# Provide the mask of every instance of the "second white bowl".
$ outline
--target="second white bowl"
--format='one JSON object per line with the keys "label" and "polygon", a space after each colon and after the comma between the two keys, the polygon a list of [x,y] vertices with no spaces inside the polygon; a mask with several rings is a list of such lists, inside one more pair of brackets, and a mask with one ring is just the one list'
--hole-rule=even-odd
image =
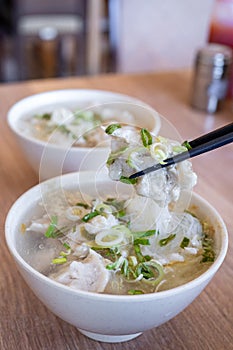
{"label": "second white bowl", "polygon": [[49,142],[45,142],[34,138],[25,133],[20,130],[20,119],[32,116],[40,112],[45,112],[54,108],[61,107],[65,107],[71,109],[80,108],[90,108],[103,105],[109,108],[114,108],[120,111],[128,111],[133,115],[135,120],[134,125],[140,127],[146,128],[156,135],[159,131],[161,126],[160,117],[158,113],[148,105],[139,100],[129,96],[112,92],[99,90],[77,89],[67,89],[47,92],[33,95],[21,100],[11,107],[8,113],[8,123],[14,134],[26,158],[34,170],[38,173],[41,180],[47,179],[65,173],[83,170],[96,170],[104,167],[110,149],[104,145],[99,147],[64,147]]}

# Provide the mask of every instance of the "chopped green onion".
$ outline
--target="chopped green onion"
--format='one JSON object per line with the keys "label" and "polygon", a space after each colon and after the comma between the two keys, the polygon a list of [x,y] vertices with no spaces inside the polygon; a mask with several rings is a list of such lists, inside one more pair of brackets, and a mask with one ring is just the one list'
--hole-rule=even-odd
{"label": "chopped green onion", "polygon": [[135,240],[134,241],[135,246],[136,245],[140,245],[138,244],[143,245],[150,245],[150,243],[149,239],[143,238],[139,238]]}
{"label": "chopped green onion", "polygon": [[188,151],[192,149],[192,148],[189,142],[188,141],[184,141],[182,144],[182,146],[186,147],[186,148]]}
{"label": "chopped green onion", "polygon": [[132,289],[128,290],[128,294],[131,295],[138,295],[143,294],[145,293],[141,290]]}
{"label": "chopped green onion", "polygon": [[57,233],[55,236],[55,233],[57,229],[57,224],[58,220],[57,216],[52,216],[50,224],[46,232],[45,231],[45,236],[48,238],[55,238],[57,237]]}
{"label": "chopped green onion", "polygon": [[63,245],[67,250],[67,252],[61,251],[59,255],[63,257],[65,257],[71,254],[71,247],[66,243],[63,244]]}
{"label": "chopped green onion", "polygon": [[59,257],[61,258],[56,258],[52,260],[52,263],[55,264],[63,264],[67,262],[67,258],[65,257]]}
{"label": "chopped green onion", "polygon": [[69,243],[68,245],[65,241],[63,244],[63,246],[68,250],[72,249],[71,248],[69,245]]}
{"label": "chopped green onion", "polygon": [[82,221],[87,222],[93,218],[101,214],[97,211],[93,211],[85,215],[82,219]]}
{"label": "chopped green onion", "polygon": [[161,264],[153,260],[150,261],[141,263],[142,264],[138,264],[137,271],[138,277],[141,273],[143,276],[143,281],[154,285],[154,286],[159,284],[163,278],[164,274],[164,272]]}
{"label": "chopped green onion", "polygon": [[99,117],[97,113],[96,115],[93,111],[90,110],[84,111],[81,110],[81,111],[76,110],[78,111],[75,111],[74,116],[76,119],[77,120],[81,119],[87,121],[94,121],[95,119],[95,118]]}
{"label": "chopped green onion", "polygon": [[105,133],[109,134],[109,135],[111,134],[116,130],[122,127],[121,126],[121,125],[117,123],[116,124],[112,124],[107,127],[105,131]]}
{"label": "chopped green onion", "polygon": [[134,238],[135,239],[139,238],[152,236],[156,234],[155,233],[158,231],[154,230],[149,230],[145,231],[138,231],[132,232],[132,234]]}
{"label": "chopped green onion", "polygon": [[106,204],[102,203],[96,206],[96,211],[100,213],[101,214],[105,213],[106,214],[110,214],[112,213],[112,209],[111,206],[110,206]]}
{"label": "chopped green onion", "polygon": [[178,146],[173,146],[173,149],[172,147],[173,152],[177,153],[177,154],[187,151],[187,147],[180,145],[176,145]]}
{"label": "chopped green onion", "polygon": [[143,255],[141,251],[141,249],[139,245],[134,244],[134,250],[137,258],[139,262],[141,262],[145,261],[145,257]]}
{"label": "chopped green onion", "polygon": [[121,244],[125,237],[124,238],[124,233],[121,231],[115,230],[112,228],[110,229],[101,231],[96,234],[95,239],[96,244],[103,247],[110,247],[115,246]]}
{"label": "chopped green onion", "polygon": [[152,137],[150,133],[147,129],[143,128],[142,130],[141,128],[141,136],[142,142],[144,146],[145,147],[146,147],[152,144]]}
{"label": "chopped green onion", "polygon": [[129,265],[135,267],[138,263],[137,258],[134,256],[129,256],[128,261],[129,261]]}
{"label": "chopped green onion", "polygon": [[215,259],[215,253],[213,249],[213,239],[208,237],[205,233],[202,243],[203,249],[202,258],[201,262],[213,262]]}
{"label": "chopped green onion", "polygon": [[121,210],[119,210],[116,214],[115,216],[118,218],[124,217],[126,215],[126,211],[123,209]]}
{"label": "chopped green onion", "polygon": [[159,243],[160,246],[162,246],[160,247],[165,246],[176,237],[176,234],[173,234],[169,235],[169,236],[165,238],[160,240]]}
{"label": "chopped green onion", "polygon": [[181,248],[184,248],[188,246],[190,241],[191,240],[187,237],[184,237],[180,245]]}
{"label": "chopped green onion", "polygon": [[68,126],[61,124],[63,125],[58,125],[57,128],[60,132],[68,135],[70,134],[71,135],[73,139],[77,139],[77,135],[74,134],[74,132],[73,134],[71,130],[66,127]]}
{"label": "chopped green onion", "polygon": [[129,277],[129,273],[128,266],[129,264],[127,259],[124,259],[122,266],[122,271],[123,275],[127,277],[128,275]]}
{"label": "chopped green onion", "polygon": [[132,184],[132,185],[137,183],[137,179],[136,178],[134,179],[129,179],[128,177],[122,176],[120,178],[121,183],[122,182],[128,184]]}
{"label": "chopped green onion", "polygon": [[88,204],[80,202],[78,202],[74,205],[77,206],[79,206],[85,208],[85,209],[89,209],[90,207]]}
{"label": "chopped green onion", "polygon": [[46,120],[51,120],[51,113],[45,113],[41,115],[36,115],[35,117],[39,119]]}
{"label": "chopped green onion", "polygon": [[137,264],[136,270],[137,276],[140,276],[142,274],[144,278],[148,279],[153,277],[154,275],[152,270],[149,265],[145,262],[144,262]]}
{"label": "chopped green onion", "polygon": [[124,259],[121,255],[118,260],[113,263],[111,263],[107,265],[106,266],[107,269],[110,270],[117,270],[122,267],[123,264],[125,260],[125,257]]}

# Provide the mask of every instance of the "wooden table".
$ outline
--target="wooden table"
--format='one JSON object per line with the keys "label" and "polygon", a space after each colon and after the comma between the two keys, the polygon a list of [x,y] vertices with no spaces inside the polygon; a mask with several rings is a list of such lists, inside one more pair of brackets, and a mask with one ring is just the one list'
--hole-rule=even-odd
{"label": "wooden table", "polygon": [[1,242],[0,265],[0,350],[38,350],[43,349],[62,350],[87,349],[124,350],[128,349],[199,350],[209,350],[233,349],[233,247],[232,236],[233,232],[232,209],[233,181],[233,144],[229,145],[208,154],[200,156],[193,160],[193,167],[199,177],[196,191],[208,200],[221,214],[229,230],[229,251],[224,263],[212,281],[196,300],[184,311],[172,320],[157,328],[146,332],[138,338],[126,343],[111,344],[95,342],[83,336],[72,326],[52,314],[34,295],[21,278],[7,249],[4,239],[4,224],[6,213],[17,197],[38,182],[37,175],[33,172],[21,153],[6,123],[6,114],[10,106],[25,96],[44,91],[66,88],[90,88],[110,90],[128,94],[145,101],[155,108],[170,121],[174,124],[183,139],[191,139],[201,134],[230,122],[233,120],[232,103],[226,103],[222,111],[214,115],[209,115],[191,109],[189,103],[189,94],[191,83],[189,72],[167,72],[159,74],[133,75],[111,75],[92,78],[78,78],[36,81],[0,86],[1,120],[0,155],[0,225]]}

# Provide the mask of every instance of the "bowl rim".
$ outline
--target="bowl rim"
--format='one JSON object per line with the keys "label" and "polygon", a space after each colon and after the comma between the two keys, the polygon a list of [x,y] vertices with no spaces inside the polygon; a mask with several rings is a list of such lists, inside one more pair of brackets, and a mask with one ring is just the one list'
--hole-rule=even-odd
{"label": "bowl rim", "polygon": [[[100,151],[104,151],[109,147],[102,146],[98,147],[80,147],[66,146],[49,142],[37,139],[32,136],[21,133],[17,126],[17,121],[21,119],[23,115],[17,116],[17,111],[21,106],[39,98],[50,96],[62,95],[62,96],[66,95],[79,93],[80,94],[91,93],[99,95],[103,95],[119,99],[119,100],[100,103],[94,103],[91,107],[98,106],[105,104],[107,105],[110,103],[123,103],[131,105],[138,105],[144,107],[149,110],[152,114],[154,119],[154,127],[152,131],[154,134],[158,134],[161,127],[161,117],[160,113],[151,106],[145,102],[135,97],[125,94],[108,90],[94,89],[72,89],[68,88],[64,89],[51,90],[43,92],[33,94],[25,97],[21,99],[12,105],[9,109],[7,113],[7,121],[8,125],[13,132],[22,139],[29,141],[40,146],[53,148],[54,149],[65,149],[69,148],[69,151],[75,152],[79,151],[84,152],[92,150],[95,148]],[[43,104],[39,104],[38,107],[39,108],[43,106]],[[91,106],[83,108],[84,110],[90,108]]]}
{"label": "bowl rim", "polygon": [[[39,201],[39,197],[38,196],[41,190],[41,185],[46,185],[62,178],[66,181],[75,177],[80,174],[86,178],[91,174],[93,175],[97,173],[93,171],[84,171],[80,172],[75,172],[55,177],[42,182],[32,187],[22,194],[13,204],[9,210],[5,222],[5,239],[9,250],[14,260],[37,279],[42,281],[46,284],[62,290],[66,293],[86,298],[118,302],[118,301],[125,302],[138,301],[136,302],[148,301],[152,299],[163,299],[165,298],[193,288],[212,278],[224,261],[228,247],[228,234],[226,226],[222,218],[219,213],[208,201],[198,194],[192,191],[192,197],[205,206],[207,206],[214,214],[221,229],[221,248],[215,261],[210,265],[208,269],[199,276],[186,283],[171,289],[154,293],[148,293],[140,295],[120,295],[99,293],[79,290],[76,290],[53,280],[39,272],[28,264],[20,255],[14,245],[11,224],[13,218],[20,208],[22,208],[21,203],[24,199],[28,197],[29,208],[32,203],[32,194],[35,194],[34,203]],[[104,177],[108,176],[106,173],[102,173]],[[94,176],[88,178],[94,179]],[[110,182],[112,180],[108,178]]]}

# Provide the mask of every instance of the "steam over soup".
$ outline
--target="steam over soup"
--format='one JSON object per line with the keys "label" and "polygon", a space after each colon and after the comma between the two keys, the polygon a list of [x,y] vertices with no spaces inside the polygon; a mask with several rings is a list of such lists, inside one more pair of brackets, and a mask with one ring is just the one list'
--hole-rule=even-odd
{"label": "steam over soup", "polygon": [[[83,193],[65,192],[66,201],[62,201],[58,194],[51,192],[51,198],[47,211],[24,228],[27,235],[35,240],[37,249],[33,253],[32,266],[56,281],[75,289],[101,293],[120,294],[136,294],[151,293],[169,289],[185,283],[195,278],[204,272],[215,259],[214,242],[213,238],[214,234],[212,227],[206,222],[201,222],[195,215],[195,208],[187,207],[187,197],[196,182],[196,176],[193,172],[190,161],[185,161],[179,164],[164,168],[133,181],[134,190],[133,195],[123,194],[116,198],[108,195],[104,198],[91,198]],[[108,160],[109,174],[113,179],[132,184],[128,177],[134,172],[156,163],[161,162],[168,157],[186,150],[185,146],[162,137],[154,137],[145,129],[139,130],[129,127],[122,127],[118,124],[107,126],[106,133],[112,137],[111,152]]]}

